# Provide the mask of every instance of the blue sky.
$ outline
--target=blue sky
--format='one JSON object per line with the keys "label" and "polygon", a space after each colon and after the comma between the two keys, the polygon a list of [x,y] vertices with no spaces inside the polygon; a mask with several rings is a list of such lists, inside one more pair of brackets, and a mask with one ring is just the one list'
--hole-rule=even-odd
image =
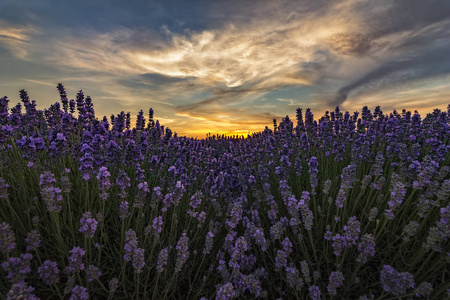
{"label": "blue sky", "polygon": [[261,130],[275,118],[279,120],[286,115],[295,116],[296,107],[311,107],[317,117],[338,105],[344,110],[355,111],[366,105],[372,110],[378,104],[385,111],[408,109],[426,113],[435,108],[445,109],[450,100],[450,1],[393,0],[301,1],[94,1],[2,0],[0,4],[0,96],[8,96],[12,104],[19,102],[19,89],[26,89],[41,109],[59,100],[56,83],[62,82],[72,99],[80,89],[93,98],[98,117],[129,110],[135,116],[140,109],[147,111],[151,106],[161,123],[182,135],[204,137],[207,132],[234,134]]}

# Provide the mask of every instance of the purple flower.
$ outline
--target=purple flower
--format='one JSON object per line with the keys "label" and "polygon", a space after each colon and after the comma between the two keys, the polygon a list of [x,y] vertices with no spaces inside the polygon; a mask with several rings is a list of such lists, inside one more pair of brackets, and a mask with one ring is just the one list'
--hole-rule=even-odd
{"label": "purple flower", "polygon": [[79,166],[80,164],[79,170],[82,172],[83,176],[82,175],[83,180],[87,181],[90,179],[90,175],[92,171],[94,168],[94,159],[93,155],[94,151],[88,144],[84,143],[82,146],[81,153],[82,151],[83,155],[79,160]]}
{"label": "purple flower", "polygon": [[360,239],[362,240],[358,245],[358,251],[360,251],[360,253],[357,259],[357,261],[362,263],[365,264],[369,255],[373,257],[375,254],[375,238],[370,234],[366,234]]}
{"label": "purple flower", "polygon": [[102,274],[103,273],[99,271],[97,267],[93,265],[89,265],[86,269],[85,271],[86,271],[87,280],[88,282],[92,282],[94,280],[98,280],[99,278]]}
{"label": "purple flower", "polygon": [[175,269],[175,273],[181,271],[182,267],[187,260],[190,254],[188,250],[188,246],[189,240],[186,236],[186,233],[183,233],[181,238],[179,240],[176,247],[177,253],[177,257]]}
{"label": "purple flower", "polygon": [[108,192],[111,187],[111,184],[109,180],[110,174],[107,169],[107,168],[103,166],[99,170],[97,176],[98,184],[100,193],[100,197],[103,201],[107,200],[109,196]]}
{"label": "purple flower", "polygon": [[318,282],[317,281],[319,280],[320,276],[320,272],[316,270],[314,271],[313,272],[313,277],[314,281]]}
{"label": "purple flower", "polygon": [[155,242],[158,243],[160,240],[160,235],[162,231],[163,223],[163,217],[161,216],[159,216],[155,218],[152,223],[152,231],[155,238]]}
{"label": "purple flower", "polygon": [[232,207],[230,213],[230,219],[226,219],[225,223],[232,229],[236,227],[239,222],[242,218],[243,211],[242,204],[241,202],[236,202],[232,204]]}
{"label": "purple flower", "polygon": [[285,252],[287,251],[279,250],[278,249],[275,259],[275,265],[277,269],[281,269],[283,267],[287,267],[287,260],[288,254]]}
{"label": "purple flower", "polygon": [[5,199],[8,197],[7,188],[10,186],[5,182],[6,181],[0,178],[0,199]]}
{"label": "purple flower", "polygon": [[34,216],[32,219],[32,223],[35,227],[36,226],[39,224],[39,217],[38,216]]}
{"label": "purple flower", "polygon": [[426,282],[422,282],[414,291],[417,297],[426,297],[430,296],[433,291],[433,286],[432,284],[425,281]]}
{"label": "purple flower", "polygon": [[39,232],[36,230],[31,230],[33,231],[29,232],[25,241],[27,244],[26,251],[34,251],[38,248],[41,241]]}
{"label": "purple flower", "polygon": [[346,190],[341,187],[338,192],[337,196],[336,197],[336,202],[335,200],[336,207],[341,208],[345,207],[344,206],[344,203],[346,199]]}
{"label": "purple flower", "polygon": [[386,180],[387,179],[383,176],[381,176],[376,183],[371,183],[371,188],[375,189],[379,191],[381,191],[384,187]]}
{"label": "purple flower", "polygon": [[0,98],[0,125],[2,125],[7,124],[8,120],[9,113],[8,112],[8,103],[9,101],[6,96]]}
{"label": "purple flower", "polygon": [[306,230],[311,230],[312,228],[314,218],[313,213],[309,208],[308,206],[310,199],[309,192],[305,191],[303,191],[301,199],[298,204],[298,207],[300,210],[303,222]]}
{"label": "purple flower", "polygon": [[153,187],[153,191],[150,205],[152,208],[156,208],[156,206],[159,202],[163,201],[164,197],[159,186],[158,186],[154,188]]}
{"label": "purple flower", "polygon": [[197,227],[201,228],[204,223],[206,219],[206,213],[205,211],[201,211],[197,216],[198,223]]}
{"label": "purple flower", "polygon": [[385,211],[389,219],[393,219],[393,211],[395,210],[401,205],[406,194],[406,185],[401,181],[401,177],[395,173],[393,173],[391,181],[391,186],[390,188],[391,192],[390,199],[388,202],[389,209]]}
{"label": "purple flower", "polygon": [[138,240],[135,232],[131,229],[130,229],[124,234],[126,235],[124,249],[125,251],[124,260],[128,262],[132,260],[133,267],[135,271],[135,273],[141,273],[143,268],[145,264],[144,257],[144,253],[145,249],[138,248]]}
{"label": "purple flower", "polygon": [[331,231],[329,225],[327,226],[327,230],[324,237],[327,240],[332,240],[333,242],[334,253],[336,256],[340,256],[345,247],[349,247],[353,244],[355,246],[359,236],[360,228],[361,223],[355,217],[351,217],[348,221],[344,228],[344,235],[337,234],[333,236]]}
{"label": "purple flower", "polygon": [[[61,178],[62,192],[66,194],[70,193],[72,185],[71,184],[70,180],[68,176],[64,174]],[[71,171],[68,169],[67,169],[67,170]]]}
{"label": "purple flower", "polygon": [[69,258],[69,265],[66,267],[68,272],[71,274],[79,273],[82,270],[84,270],[84,263],[82,263],[82,260],[83,256],[87,253],[82,248],[78,247],[74,247],[71,251],[68,252],[72,255]]}
{"label": "purple flower", "polygon": [[8,223],[4,222],[0,224],[0,251],[5,255],[12,251],[15,247],[16,245],[16,241],[14,232],[13,232],[11,227]]}
{"label": "purple flower", "polygon": [[249,221],[247,217],[244,218],[244,222],[246,225],[247,231],[250,235],[250,237],[254,240],[256,244],[260,246],[262,251],[266,251],[267,241],[264,234],[264,230],[263,229],[258,227],[251,221]]}
{"label": "purple flower", "polygon": [[129,203],[126,201],[122,201],[119,206],[119,218],[123,220],[129,216],[129,210],[128,212],[129,207]]}
{"label": "purple flower", "polygon": [[311,300],[320,300],[321,298],[321,294],[319,286],[313,285],[309,287],[309,296]]}
{"label": "purple flower", "polygon": [[[444,180],[442,183],[440,190],[436,193],[438,200],[439,200],[443,202],[444,200],[449,198],[450,196],[450,179],[448,180]],[[0,198],[1,200],[1,195]],[[1,187],[0,189],[1,191]]]}
{"label": "purple flower", "polygon": [[123,170],[119,170],[119,173],[116,179],[116,183],[119,188],[120,188],[120,193],[117,195],[121,198],[124,199],[127,195],[126,189],[131,186],[130,182],[130,178],[128,177],[126,172]]}
{"label": "purple flower", "polygon": [[352,188],[352,186],[357,179],[356,172],[357,166],[353,164],[351,164],[349,165],[343,169],[341,176],[341,188],[344,189],[348,189]]}
{"label": "purple flower", "polygon": [[[334,249],[334,253],[336,256],[340,256],[345,247],[349,246],[348,245],[347,241],[345,237],[346,236],[342,236],[339,234],[337,234],[331,238],[333,242],[332,246]],[[327,239],[328,236],[324,237]]]}
{"label": "purple flower", "polygon": [[298,270],[291,264],[290,266],[286,268],[286,279],[290,287],[297,290],[300,290],[303,286],[304,285],[303,280],[299,277]]}
{"label": "purple flower", "polygon": [[306,282],[309,284],[311,280],[310,273],[308,266],[308,264],[306,260],[302,260],[304,261],[301,261],[301,271]]}
{"label": "purple flower", "polygon": [[317,174],[318,176],[318,163],[316,157],[312,156],[314,157],[311,157],[308,163],[309,167],[310,181],[312,190],[312,194],[315,194],[315,188],[317,187],[318,181]]}
{"label": "purple flower", "polygon": [[335,296],[336,294],[336,288],[341,287],[343,284],[344,278],[342,272],[338,271],[334,272],[332,272],[329,278],[329,283],[327,287],[328,292],[332,295]]}
{"label": "purple flower", "polygon": [[70,296],[69,300],[87,300],[89,297],[87,290],[85,287],[80,286],[76,285],[78,286],[73,287],[71,297]]}
{"label": "purple flower", "polygon": [[292,248],[293,244],[292,243],[287,236],[282,243],[283,249],[287,254],[290,254],[292,252]]}
{"label": "purple flower", "polygon": [[39,277],[46,285],[50,286],[50,285],[58,283],[60,279],[59,276],[59,270],[57,266],[57,263],[46,259],[38,269],[37,273]]}
{"label": "purple flower", "polygon": [[370,184],[372,179],[372,175],[365,175],[362,181],[361,180],[361,184],[360,188],[361,190],[365,190],[369,184]]}
{"label": "purple flower", "polygon": [[168,259],[168,255],[169,247],[164,247],[160,252],[158,256],[157,265],[157,267],[156,268],[158,273],[159,273],[163,272],[164,268],[167,264]]}
{"label": "purple flower", "polygon": [[145,265],[145,259],[144,255],[145,249],[139,248],[137,248],[134,252],[133,259],[133,263],[132,261],[133,267],[134,269],[137,274],[141,273],[143,268]]}
{"label": "purple flower", "polygon": [[229,282],[225,284],[217,286],[218,289],[216,297],[216,300],[226,300],[233,299],[235,296],[236,298],[236,291],[235,291],[232,283]]}
{"label": "purple flower", "polygon": [[273,225],[271,226],[270,231],[271,236],[272,240],[277,240],[281,239],[281,236],[284,232],[289,222],[288,221],[285,217],[283,217],[277,222]]}
{"label": "purple flower", "polygon": [[324,184],[324,187],[322,192],[326,195],[328,195],[332,185],[332,181],[330,180],[326,180]]}
{"label": "purple flower", "polygon": [[426,243],[423,244],[427,251],[429,250],[433,250],[437,252],[442,252],[442,246],[440,245],[443,241],[447,241],[450,237],[450,225],[449,227],[450,219],[450,204],[446,207],[440,209],[441,219],[437,221],[435,226],[431,227],[428,233]]}
{"label": "purple flower", "polygon": [[376,156],[375,159],[375,164],[373,164],[370,171],[370,175],[379,176],[381,176],[383,173],[383,168],[385,161],[385,159],[382,152],[380,151],[379,151]]}
{"label": "purple flower", "polygon": [[374,207],[369,211],[368,216],[369,221],[374,221],[376,218],[378,214],[378,208],[376,207]]}
{"label": "purple flower", "polygon": [[138,246],[138,240],[135,232],[131,229],[129,229],[129,230],[125,232],[125,242],[124,249],[125,251],[124,260],[128,262],[131,261],[135,251],[137,250]]}
{"label": "purple flower", "polygon": [[41,298],[38,298],[31,293],[34,291],[34,287],[28,286],[27,285],[25,281],[20,281],[18,282],[13,284],[10,290],[6,296],[6,300],[26,299],[27,300],[38,300]]}
{"label": "purple flower", "polygon": [[404,228],[402,233],[402,237],[405,242],[408,242],[412,236],[413,237],[416,234],[420,226],[420,224],[416,221],[410,221]]}
{"label": "purple flower", "polygon": [[346,240],[354,245],[356,245],[356,241],[358,240],[360,231],[360,223],[357,219],[355,215],[348,220],[347,225],[344,226],[344,230],[345,234],[344,235]]}
{"label": "purple flower", "polygon": [[143,208],[145,206],[145,202],[144,201],[146,198],[146,196],[150,191],[149,187],[147,182],[142,182],[138,184],[138,191],[135,198],[135,202],[133,205],[133,207],[139,208]]}
{"label": "purple flower", "polygon": [[200,205],[202,201],[203,195],[201,191],[197,191],[191,198],[190,200],[190,204],[189,205],[194,209],[195,209]]}
{"label": "purple flower", "polygon": [[12,284],[25,280],[27,274],[31,272],[30,266],[30,262],[33,257],[30,253],[24,253],[26,254],[21,254],[20,258],[16,257],[10,257],[8,261],[1,264],[3,269],[9,273],[6,277]]}
{"label": "purple flower", "polygon": [[211,251],[213,246],[213,240],[214,236],[213,232],[209,231],[206,235],[205,242],[205,248],[203,250],[203,255],[210,254]]}
{"label": "purple flower", "polygon": [[397,271],[389,265],[384,265],[380,273],[380,280],[384,291],[390,293],[394,294],[396,296],[400,296],[406,294],[406,290],[409,288],[414,288],[415,286],[414,279],[413,275],[407,272],[403,272],[401,273]]}
{"label": "purple flower", "polygon": [[80,225],[79,232],[83,233],[85,236],[85,238],[92,238],[94,235],[97,229],[98,222],[93,218],[91,212],[85,212],[80,220]]}
{"label": "purple flower", "polygon": [[149,193],[150,191],[150,190],[148,186],[148,183],[146,182],[142,182],[138,184],[138,189],[144,191],[142,192]]}
{"label": "purple flower", "polygon": [[44,174],[40,174],[40,178],[41,194],[44,201],[46,204],[48,212],[60,212],[62,208],[61,204],[62,200],[61,189],[53,186],[56,181],[53,174],[49,172],[44,172]]}
{"label": "purple flower", "polygon": [[116,277],[112,278],[112,279],[108,281],[109,287],[109,292],[110,294],[114,293],[117,290],[119,283],[118,279],[119,278]]}
{"label": "purple flower", "polygon": [[425,199],[425,195],[421,195],[420,199],[417,205],[418,214],[421,218],[425,218],[426,217],[433,206],[439,206],[439,203],[436,201],[428,199]]}

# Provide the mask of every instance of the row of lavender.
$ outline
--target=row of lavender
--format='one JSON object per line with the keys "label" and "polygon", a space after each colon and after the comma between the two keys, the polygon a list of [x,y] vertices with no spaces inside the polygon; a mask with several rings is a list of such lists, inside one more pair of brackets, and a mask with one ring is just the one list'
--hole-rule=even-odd
{"label": "row of lavender", "polygon": [[297,110],[296,124],[286,116],[281,122],[245,139],[240,137],[209,136],[202,140],[178,136],[154,121],[152,108],[146,121],[143,111],[138,114],[135,127],[131,130],[131,115],[123,113],[99,120],[95,116],[93,102],[80,91],[74,99],[69,100],[63,86],[59,84],[60,101],[41,111],[23,89],[19,92],[25,111],[20,103],[9,109],[6,96],[0,99],[0,298],[34,297],[83,299],[103,297],[114,298],[181,298],[185,299],[280,298],[319,299],[333,297],[349,299],[388,299],[393,297],[442,299],[450,295],[450,276],[447,270],[450,262],[450,178],[450,105],[447,112],[436,110],[422,119],[418,112],[385,113],[377,106],[373,113],[365,106],[360,114],[341,113],[338,108],[315,121],[311,110]]}

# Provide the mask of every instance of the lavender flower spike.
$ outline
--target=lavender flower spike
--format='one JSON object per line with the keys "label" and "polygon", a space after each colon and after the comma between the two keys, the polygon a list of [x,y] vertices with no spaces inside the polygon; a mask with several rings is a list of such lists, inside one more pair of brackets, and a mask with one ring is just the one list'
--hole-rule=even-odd
{"label": "lavender flower spike", "polygon": [[66,267],[68,272],[71,274],[79,273],[80,271],[84,270],[84,264],[82,261],[83,256],[86,254],[85,250],[79,247],[75,247],[70,251],[68,252],[72,255],[69,258],[69,266]]}
{"label": "lavender flower spike", "polygon": [[311,300],[320,300],[321,298],[321,294],[319,286],[313,285],[309,287],[309,296]]}
{"label": "lavender flower spike", "polygon": [[380,280],[382,285],[385,292],[391,293],[398,297],[399,296],[406,294],[406,290],[409,288],[414,288],[415,286],[414,279],[413,275],[407,272],[403,272],[401,273],[395,270],[392,266],[388,265],[384,265],[381,271],[380,276]]}
{"label": "lavender flower spike", "polygon": [[327,287],[328,292],[332,295],[334,296],[337,294],[336,289],[337,288],[342,286],[343,284],[344,278],[342,272],[338,271],[334,272],[332,272],[329,279],[330,281]]}
{"label": "lavender flower spike", "polygon": [[85,238],[92,238],[94,235],[97,229],[98,221],[97,221],[92,217],[92,213],[90,212],[85,212],[80,220],[80,225],[79,232],[83,233],[85,236]]}
{"label": "lavender flower spike", "polygon": [[80,286],[76,285],[72,290],[72,294],[69,300],[86,300],[89,298],[87,290],[85,287]]}
{"label": "lavender flower spike", "polygon": [[183,265],[187,260],[190,254],[188,250],[188,246],[189,240],[186,236],[186,233],[183,233],[181,238],[179,240],[176,247],[177,253],[177,258],[176,263],[175,272],[177,272],[181,271]]}
{"label": "lavender flower spike", "polygon": [[8,223],[4,222],[0,224],[0,252],[1,252],[6,255],[14,249],[16,245],[16,241],[14,232],[13,232],[11,227]]}
{"label": "lavender flower spike", "polygon": [[60,279],[59,276],[59,272],[56,261],[55,263],[49,260],[47,260],[43,262],[43,263],[38,269],[37,273],[39,277],[46,285],[50,286],[50,285],[58,283]]}

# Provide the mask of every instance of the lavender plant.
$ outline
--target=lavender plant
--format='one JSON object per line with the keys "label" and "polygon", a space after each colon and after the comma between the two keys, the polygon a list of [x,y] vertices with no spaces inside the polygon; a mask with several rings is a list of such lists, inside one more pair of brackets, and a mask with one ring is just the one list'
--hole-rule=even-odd
{"label": "lavender plant", "polygon": [[450,296],[449,254],[450,170],[450,111],[435,110],[424,117],[408,111],[385,113],[377,106],[373,112],[365,106],[360,113],[341,112],[339,107],[316,120],[310,109],[296,111],[296,126],[287,115],[280,123],[248,137],[209,135],[204,139],[181,137],[155,119],[155,112],[150,108],[147,123],[142,109],[138,114],[135,128],[131,128],[131,113],[124,112],[108,117],[96,118],[93,101],[80,90],[70,101],[62,84],[58,84],[59,102],[46,109],[39,109],[24,90],[20,91],[21,104],[11,106],[7,97],[0,98],[0,299],[88,299],[251,299],[255,298],[320,299],[375,299],[412,298],[444,299]]}

